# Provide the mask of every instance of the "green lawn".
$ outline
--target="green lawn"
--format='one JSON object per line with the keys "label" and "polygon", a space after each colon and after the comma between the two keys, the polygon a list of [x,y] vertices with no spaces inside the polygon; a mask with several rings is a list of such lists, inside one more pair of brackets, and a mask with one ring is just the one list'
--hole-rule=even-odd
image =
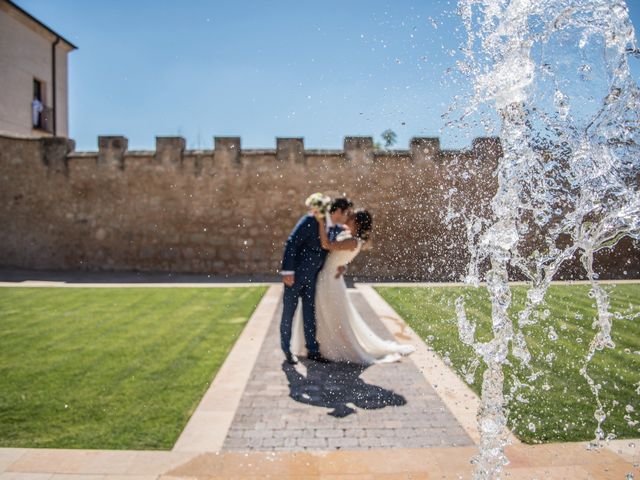
{"label": "green lawn", "polygon": [[[522,401],[510,401],[510,426],[521,440],[530,443],[588,440],[594,438],[596,403],[585,379],[578,373],[595,331],[591,328],[596,312],[593,299],[588,297],[589,286],[583,285],[554,285],[548,290],[544,305],[538,311],[539,324],[527,328],[525,332],[531,354],[533,372],[544,372],[538,379],[530,380],[532,370],[525,370],[511,357],[512,366],[506,367],[508,381],[504,389],[506,394],[513,383],[510,378],[512,374],[529,386],[519,391]],[[597,353],[589,368],[588,372],[601,387],[600,396],[609,415],[603,426],[606,433],[613,433],[620,438],[640,438],[640,422],[634,426],[628,423],[640,421],[640,284],[604,285],[610,294],[612,311],[618,315],[613,324],[613,338],[617,347]],[[488,294],[484,288],[457,287],[409,288],[376,288],[379,292],[429,345],[444,358],[450,360],[452,368],[463,378],[472,378],[471,389],[480,393],[483,366],[470,373],[469,366],[475,355],[472,349],[459,341],[454,303],[459,296],[464,297],[468,319],[478,321],[476,338],[483,341],[490,339],[491,311]],[[523,307],[526,291],[524,287],[515,287],[512,314]],[[628,405],[634,410],[630,413],[626,411]]]}
{"label": "green lawn", "polygon": [[0,447],[35,447],[125,449],[171,449],[266,289],[258,288],[0,288]]}

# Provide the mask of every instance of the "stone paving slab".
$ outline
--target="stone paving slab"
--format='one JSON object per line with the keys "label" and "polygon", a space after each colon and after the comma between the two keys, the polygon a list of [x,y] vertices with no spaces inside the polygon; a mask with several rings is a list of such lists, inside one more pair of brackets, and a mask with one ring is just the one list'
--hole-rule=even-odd
{"label": "stone paving slab", "polygon": [[[425,343],[383,298],[369,285],[357,285],[358,289],[389,331],[393,333],[398,341],[408,341],[417,347],[411,358],[428,383],[432,386],[440,398],[447,406],[458,422],[475,443],[479,443],[480,439],[476,416],[480,406],[480,399],[472,389],[448,366],[444,362],[438,354],[429,347]],[[520,442],[509,430],[507,434],[511,444]]]}
{"label": "stone paving slab", "polygon": [[[278,479],[446,479],[472,479],[474,466],[470,460],[477,452],[477,447],[438,447],[426,449],[357,450],[322,452],[229,452],[221,454],[204,454],[169,472],[171,477],[209,480],[226,478],[241,479],[271,478]],[[528,446],[521,444],[507,448],[507,454],[512,461],[505,468],[502,478],[522,480],[541,479],[599,480],[637,478],[640,469],[635,465],[606,450],[588,451],[584,444],[573,443],[548,446]]]}
{"label": "stone paving slab", "polygon": [[[411,360],[407,357],[398,363],[375,365],[367,367],[343,363],[322,364],[304,359],[296,366],[285,364],[279,345],[279,330],[281,306],[275,314],[223,446],[223,451],[283,451],[394,448],[417,448],[473,445],[473,442]],[[356,307],[377,333],[387,339],[393,338],[363,297],[359,292],[351,291],[350,295]]]}
{"label": "stone paving slab", "polygon": [[[337,450],[326,452],[224,452],[220,453],[132,452],[36,449],[25,449],[20,458],[5,469],[0,469],[0,480],[100,480],[207,479],[357,479],[471,479],[473,471],[472,457],[477,454],[477,447],[466,447],[410,449]],[[589,479],[598,480],[638,478],[640,453],[637,446],[632,458],[626,459],[607,449],[589,450],[584,442],[532,446],[521,444],[507,447],[506,453],[511,462],[506,466],[503,478],[514,479]],[[0,460],[4,457],[9,449],[0,449]]]}

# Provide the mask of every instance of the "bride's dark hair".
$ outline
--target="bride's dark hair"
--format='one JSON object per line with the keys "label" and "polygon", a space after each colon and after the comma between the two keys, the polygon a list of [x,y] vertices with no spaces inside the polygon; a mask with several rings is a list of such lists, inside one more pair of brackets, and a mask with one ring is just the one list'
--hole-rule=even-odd
{"label": "bride's dark hair", "polygon": [[358,209],[353,212],[355,222],[357,229],[355,236],[365,241],[369,239],[369,235],[372,228],[372,216],[367,210],[363,209]]}

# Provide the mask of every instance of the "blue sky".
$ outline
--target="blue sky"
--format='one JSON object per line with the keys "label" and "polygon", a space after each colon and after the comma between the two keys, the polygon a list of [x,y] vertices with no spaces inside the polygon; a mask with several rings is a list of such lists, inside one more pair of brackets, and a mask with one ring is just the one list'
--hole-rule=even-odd
{"label": "blue sky", "polygon": [[[398,134],[398,148],[406,148],[411,136],[440,136],[444,148],[465,147],[482,131],[472,130],[464,134],[443,128],[442,114],[462,87],[446,71],[454,66],[452,54],[465,34],[454,11],[457,2],[444,0],[272,1],[221,1],[113,0],[109,1],[45,0],[16,0],[17,4],[80,47],[70,55],[70,136],[76,140],[78,150],[96,150],[98,135],[123,134],[129,138],[129,149],[153,149],[156,135],[184,135],[189,148],[212,148],[212,136],[241,135],[243,148],[274,148],[276,136],[304,136],[306,148],[341,148],[344,135],[372,135],[378,140],[381,132],[389,127]],[[635,27],[640,26],[640,5],[628,1]]]}

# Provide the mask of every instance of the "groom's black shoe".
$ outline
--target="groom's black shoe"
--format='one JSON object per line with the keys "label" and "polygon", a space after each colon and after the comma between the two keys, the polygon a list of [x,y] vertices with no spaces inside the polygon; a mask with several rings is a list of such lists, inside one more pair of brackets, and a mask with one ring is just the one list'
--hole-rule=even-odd
{"label": "groom's black shoe", "polygon": [[290,353],[285,353],[286,362],[291,365],[294,365],[298,363],[297,357]]}
{"label": "groom's black shoe", "polygon": [[307,358],[310,360],[320,363],[329,363],[329,361],[318,352],[312,352],[308,354]]}

